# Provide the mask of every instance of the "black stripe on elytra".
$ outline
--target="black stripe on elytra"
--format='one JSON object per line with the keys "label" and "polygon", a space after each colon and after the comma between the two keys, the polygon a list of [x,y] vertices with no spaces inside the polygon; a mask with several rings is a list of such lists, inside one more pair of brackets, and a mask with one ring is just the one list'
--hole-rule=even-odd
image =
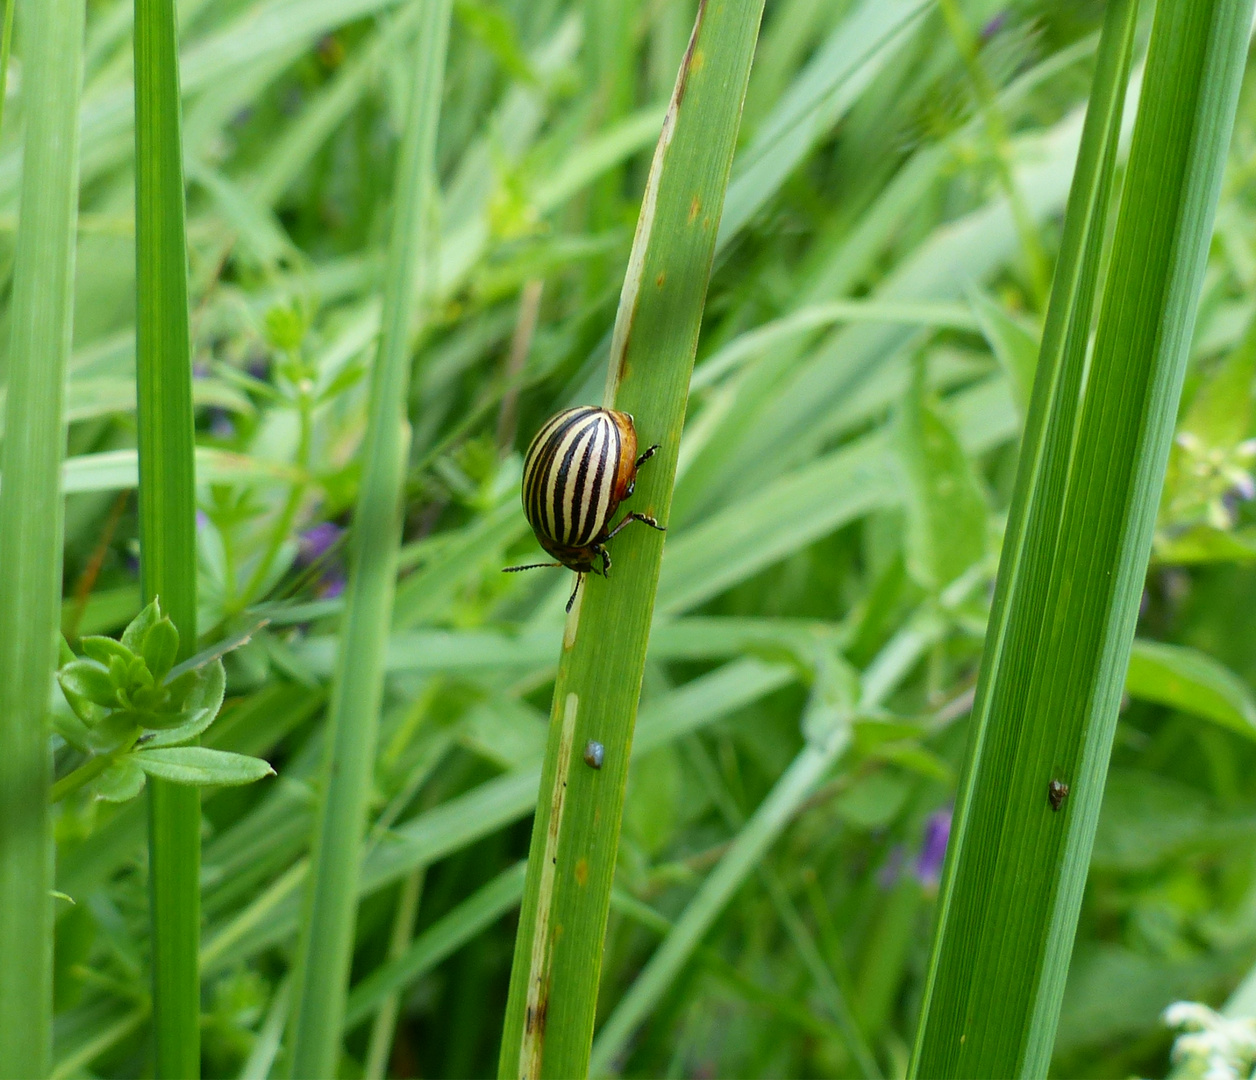
{"label": "black stripe on elytra", "polygon": [[587,423],[569,436],[570,442],[561,462],[558,464],[551,505],[554,524],[554,538],[561,543],[569,543],[568,538],[571,532],[571,523],[567,517],[565,509],[566,495],[571,467],[577,449],[582,438],[591,431],[595,432],[601,417],[595,416]]}
{"label": "black stripe on elytra", "polygon": [[[605,423],[600,422],[582,456],[576,476],[575,498],[573,502],[573,515],[568,543],[579,547],[587,542],[584,538],[588,521],[596,506],[598,486],[607,440],[604,436]],[[598,468],[591,489],[588,482],[590,467],[596,453],[598,457]]]}
{"label": "black stripe on elytra", "polygon": [[589,545],[602,530],[610,507],[610,493],[608,493],[607,510],[599,510],[603,491],[607,484],[613,485],[615,481],[616,466],[618,459],[618,429],[612,419],[608,417],[605,424],[607,437],[604,442],[589,496],[587,513],[582,525],[579,546]]}
{"label": "black stripe on elytra", "polygon": [[586,418],[589,412],[597,410],[581,409],[572,411],[554,426],[541,444],[535,447],[534,461],[525,464],[525,494],[524,503],[525,513],[533,529],[550,536],[542,514],[546,480],[557,448],[564,434],[575,424]]}

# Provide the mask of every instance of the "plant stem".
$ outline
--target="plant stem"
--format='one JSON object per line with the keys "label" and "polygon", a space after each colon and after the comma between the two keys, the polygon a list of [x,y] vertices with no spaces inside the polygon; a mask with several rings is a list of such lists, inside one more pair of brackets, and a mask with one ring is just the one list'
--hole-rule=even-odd
{"label": "plant stem", "polygon": [[60,621],[63,513],[59,474],[65,445],[64,384],[72,334],[76,215],[79,177],[79,114],[84,18],[83,0],[43,0],[25,7],[25,140],[14,270],[4,438],[0,464],[5,479],[0,494],[0,959],[0,1078],[46,1076],[51,1064],[53,912],[53,842],[49,801],[52,774],[47,713]]}
{"label": "plant stem", "polygon": [[[1137,15],[1135,0],[1109,3],[1048,315],[974,706],[966,768],[956,805],[911,1075],[928,1077],[1041,1076],[1048,1072],[1139,604],[1249,38],[1252,0],[1161,0],[1157,8],[1091,361],[1087,347]],[[1049,798],[1057,783],[1070,786],[1066,803]]]}
{"label": "plant stem", "polygon": [[352,947],[366,810],[372,780],[379,709],[383,691],[385,651],[391,623],[401,525],[402,494],[409,439],[404,411],[410,376],[411,304],[416,295],[425,296],[431,284],[427,266],[435,185],[435,150],[452,0],[425,0],[418,37],[419,52],[394,185],[395,204],[388,256],[380,344],[372,378],[362,477],[351,540],[349,577],[340,648],[327,721],[323,797],[317,818],[301,939],[297,951],[290,1070],[293,1077],[323,1077],[336,1075]]}
{"label": "plant stem", "polygon": [[[136,219],[137,285],[136,345],[141,587],[145,602],[157,597],[179,632],[179,660],[196,653],[197,567],[195,545],[194,429],[190,349],[185,211],[175,0],[135,0]],[[156,1076],[183,1079],[200,1075],[200,993],[198,963],[200,924],[200,796],[198,788],[149,780],[149,863]]]}
{"label": "plant stem", "polygon": [[[644,528],[615,540],[615,581],[586,579],[565,629],[515,952],[499,1064],[500,1077],[575,1077],[588,1072],[600,972],[634,727],[662,555],[662,534]],[[604,405],[635,415],[641,447],[658,442],[662,449],[639,476],[632,507],[667,523],[689,383],[748,74],[763,6],[761,0],[700,3],[649,174],[612,338]],[[580,749],[591,739],[604,744],[604,766],[596,771],[584,763]]]}

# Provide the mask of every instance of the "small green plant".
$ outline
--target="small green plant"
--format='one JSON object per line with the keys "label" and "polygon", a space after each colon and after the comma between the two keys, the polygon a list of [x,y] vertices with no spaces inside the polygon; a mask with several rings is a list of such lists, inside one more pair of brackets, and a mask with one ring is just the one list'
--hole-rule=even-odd
{"label": "small green plant", "polygon": [[51,793],[54,802],[89,785],[92,794],[107,801],[122,802],[138,796],[150,776],[189,786],[241,785],[274,773],[263,759],[191,745],[213,722],[222,706],[226,677],[220,656],[239,641],[210,649],[176,666],[180,634],[156,598],[133,619],[119,639],[94,635],[81,639],[84,656],[78,657],[63,643],[63,662],[56,676],[70,710],[54,714],[54,731],[88,759],[55,783]]}

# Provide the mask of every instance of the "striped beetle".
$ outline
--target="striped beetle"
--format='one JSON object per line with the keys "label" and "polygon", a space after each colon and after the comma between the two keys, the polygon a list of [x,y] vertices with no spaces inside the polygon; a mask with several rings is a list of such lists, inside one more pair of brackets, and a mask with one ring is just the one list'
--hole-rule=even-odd
{"label": "striped beetle", "polygon": [[[543,425],[529,446],[523,466],[522,497],[525,514],[541,546],[558,561],[505,568],[506,573],[536,568],[565,566],[577,572],[576,584],[565,608],[570,611],[584,574],[596,572],[608,577],[612,562],[604,545],[634,519],[665,532],[653,517],[631,511],[613,528],[609,525],[620,503],[634,492],[637,469],[660,448],[655,443],[637,457],[637,436],[631,414],[584,405],[558,413]],[[594,560],[600,557],[602,566],[598,571]]]}

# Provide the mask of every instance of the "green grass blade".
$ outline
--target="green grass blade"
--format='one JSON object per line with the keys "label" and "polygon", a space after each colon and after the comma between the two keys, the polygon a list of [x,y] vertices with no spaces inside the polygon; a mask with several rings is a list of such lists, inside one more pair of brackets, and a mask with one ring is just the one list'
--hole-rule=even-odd
{"label": "green grass blade", "polygon": [[60,620],[63,510],[59,479],[65,444],[63,383],[70,353],[78,186],[78,113],[85,8],[81,0],[48,0],[24,7],[24,87],[26,130],[11,307],[5,439],[0,459],[7,480],[0,495],[0,949],[0,1077],[46,1076],[51,1064],[53,883],[48,704]]}
{"label": "green grass blade", "polygon": [[[852,734],[851,721],[856,712],[874,710],[910,671],[931,644],[940,639],[946,625],[934,611],[925,609],[912,618],[886,645],[864,673],[857,706],[838,709],[825,736],[809,742],[793,759],[685,908],[668,935],[601,1028],[594,1046],[590,1074],[597,1076],[607,1073],[612,1061],[623,1052],[634,1032],[656,1006],[734,895],[759,866],[766,852],[850,745]],[[955,588],[955,596],[961,600],[971,588],[971,581]]]}
{"label": "green grass blade", "polygon": [[[499,1066],[501,1077],[582,1076],[587,1072],[604,940],[635,717],[662,554],[662,536],[644,529],[617,545],[615,583],[588,580],[567,622],[516,947]],[[636,416],[642,446],[660,442],[662,449],[640,478],[633,506],[667,521],[692,365],[747,80],[762,11],[762,0],[700,5],[647,183],[612,340],[606,403]],[[576,750],[593,738],[605,745],[605,764],[599,771],[587,767]]]}
{"label": "green grass blade", "polygon": [[[197,644],[197,567],[195,533],[194,429],[188,305],[187,258],[175,0],[135,0],[136,205],[137,309],[136,322],[138,492],[142,591],[145,602],[157,597],[179,631],[179,659],[193,655]],[[198,962],[200,923],[200,789],[153,778],[149,783],[149,862],[156,1073],[161,1077],[195,1077],[200,1072],[200,992]]]}
{"label": "green grass blade", "polygon": [[401,523],[402,486],[409,441],[404,412],[410,373],[411,298],[431,284],[426,265],[435,189],[434,159],[451,9],[451,0],[425,2],[418,35],[419,51],[394,187],[395,201],[386,277],[381,340],[373,375],[361,481],[350,551],[350,574],[339,657],[329,708],[323,795],[318,816],[294,988],[290,1073],[297,1077],[336,1075],[353,939],[365,815],[372,779],[387,637],[391,621]]}
{"label": "green grass blade", "polygon": [[[957,806],[912,1074],[925,1077],[1044,1075],[1048,1068],[1138,606],[1248,38],[1251,0],[1163,1],[1157,10],[1091,370],[1083,383],[1089,316],[1136,12],[1134,3],[1110,4],[1043,344],[974,712],[967,770]],[[1057,814],[1046,796],[1054,778],[1072,790]]]}

